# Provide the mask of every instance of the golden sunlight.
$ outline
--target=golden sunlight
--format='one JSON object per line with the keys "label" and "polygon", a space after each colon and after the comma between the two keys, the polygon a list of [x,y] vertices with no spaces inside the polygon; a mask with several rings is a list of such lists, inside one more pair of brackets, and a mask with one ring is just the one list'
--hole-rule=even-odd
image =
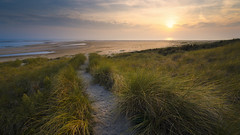
{"label": "golden sunlight", "polygon": [[167,38],[165,39],[167,40],[173,40],[173,38],[169,37]]}
{"label": "golden sunlight", "polygon": [[173,20],[170,20],[166,22],[166,26],[169,28],[173,28],[173,27],[175,23]]}

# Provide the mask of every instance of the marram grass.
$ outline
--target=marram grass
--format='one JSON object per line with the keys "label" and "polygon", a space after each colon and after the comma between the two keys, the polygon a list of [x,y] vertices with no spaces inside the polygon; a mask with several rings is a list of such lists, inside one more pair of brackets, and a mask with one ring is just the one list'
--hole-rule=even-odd
{"label": "marram grass", "polygon": [[63,69],[60,72],[55,78],[53,90],[52,95],[51,103],[48,110],[49,114],[43,117],[44,123],[40,128],[39,133],[40,134],[73,134],[71,135],[79,134],[88,135],[92,133],[92,120],[90,103],[88,100],[86,95],[84,95],[83,90],[83,86],[82,82],[78,78],[74,70],[71,66],[70,66]]}
{"label": "marram grass", "polygon": [[85,61],[85,55],[79,54],[72,58],[62,58],[49,60],[45,58],[37,58],[21,60],[17,60],[12,62],[0,63],[0,104],[1,108],[0,113],[0,134],[6,135],[8,134],[12,135],[17,134],[40,134],[38,135],[47,134],[55,135],[64,134],[70,134],[74,135],[79,134],[87,135],[92,134],[92,124],[91,107],[88,99],[84,92],[84,87],[82,81],[78,77],[75,70]]}
{"label": "marram grass", "polygon": [[138,134],[215,134],[219,134],[223,135],[227,134],[234,135],[240,133],[239,125],[240,121],[239,112],[240,112],[239,91],[240,83],[239,79],[240,75],[239,65],[240,61],[240,40],[232,40],[228,41],[224,41],[203,45],[188,45],[181,47],[176,47],[157,49],[128,53],[118,54],[112,57],[101,56],[96,54],[90,54],[90,60],[89,71],[94,76],[98,83],[102,81],[101,85],[105,86],[111,84],[108,88],[121,97],[118,105],[118,109],[121,114],[128,116],[132,123],[132,129]]}
{"label": "marram grass", "polygon": [[137,133],[142,134],[163,134],[161,135],[170,134],[177,134],[181,135],[190,134],[217,134],[220,127],[220,121],[219,116],[216,110],[212,110],[209,108],[205,108],[191,102],[178,95],[171,89],[169,89],[167,82],[161,81],[152,73],[139,71],[129,80],[126,87],[122,90],[119,103],[119,109],[122,114],[128,116],[134,125],[133,128]]}

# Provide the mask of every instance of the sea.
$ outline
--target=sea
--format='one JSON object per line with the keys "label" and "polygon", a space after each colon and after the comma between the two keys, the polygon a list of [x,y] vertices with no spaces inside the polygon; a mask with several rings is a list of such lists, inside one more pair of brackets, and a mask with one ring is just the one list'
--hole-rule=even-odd
{"label": "sea", "polygon": [[[4,48],[15,48],[31,45],[37,45],[41,44],[52,43],[64,41],[68,41],[66,40],[54,40],[56,39],[52,40],[36,40],[16,39],[12,40],[8,39],[0,39],[0,50]],[[3,54],[1,55],[0,53],[0,58],[14,56],[21,56],[32,55],[47,54],[54,53],[54,51],[37,51],[35,52],[18,53],[8,54]]]}
{"label": "sea", "polygon": [[[22,40],[24,39],[18,40],[20,39],[16,40],[2,39],[0,39],[0,50],[1,48],[5,48],[20,47],[30,45],[42,44],[56,42],[60,42],[60,40]],[[64,41],[63,39],[62,41]]]}
{"label": "sea", "polygon": [[[78,41],[76,40],[58,39],[44,40],[38,40],[30,39],[32,40],[24,39],[16,39],[12,40],[8,39],[0,39],[0,51],[1,53],[1,49],[6,48],[16,48],[31,45],[52,44],[51,43],[61,42]],[[4,54],[6,53],[0,54],[0,58],[7,57],[15,56],[19,56],[34,55],[45,54],[56,53],[53,51],[37,51],[33,52],[18,53]],[[169,42],[169,44],[173,44],[173,45],[177,43],[177,44],[182,43],[186,43],[184,44],[191,43],[195,43],[200,41],[194,41],[188,40],[184,41],[184,40],[179,41],[175,40],[170,41],[164,40],[160,40],[158,41]],[[86,43],[73,43],[71,44],[66,45],[68,46],[79,46],[86,45]],[[210,42],[208,41],[203,41],[206,42]],[[116,41],[118,40],[114,40],[112,41]],[[136,40],[132,40],[130,41],[134,41]],[[144,39],[143,41],[140,42],[144,42]],[[85,40],[80,40],[83,41]],[[138,41],[137,39],[136,41]],[[201,40],[200,42],[202,42]]]}

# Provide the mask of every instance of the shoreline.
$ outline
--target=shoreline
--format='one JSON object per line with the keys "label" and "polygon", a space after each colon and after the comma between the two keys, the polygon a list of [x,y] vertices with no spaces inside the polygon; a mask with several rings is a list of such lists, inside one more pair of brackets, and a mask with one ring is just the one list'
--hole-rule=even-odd
{"label": "shoreline", "polygon": [[[205,41],[207,40],[201,41],[177,41],[179,40],[173,41],[160,41],[162,40],[156,41],[144,41],[126,40],[118,41],[120,40],[112,41],[106,41],[100,40],[102,41],[90,40],[92,41],[87,40],[89,41],[77,41],[46,43],[45,44],[29,45],[20,47],[6,48],[0,48],[0,55],[23,54],[29,54],[29,55],[18,56],[0,57],[0,62],[11,61],[18,59],[34,58],[37,57],[55,58],[67,56],[71,56],[80,53],[98,53],[102,55],[110,55],[119,53],[130,52],[139,51],[148,49],[163,48],[173,46],[177,46],[185,44],[191,44],[195,43],[199,44],[209,42],[215,42],[213,41]],[[31,55],[34,52],[53,52],[51,53],[37,54]]]}

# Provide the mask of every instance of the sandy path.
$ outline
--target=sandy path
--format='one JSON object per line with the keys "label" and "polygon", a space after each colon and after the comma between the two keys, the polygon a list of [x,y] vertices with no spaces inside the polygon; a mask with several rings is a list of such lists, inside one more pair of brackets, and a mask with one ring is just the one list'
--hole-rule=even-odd
{"label": "sandy path", "polygon": [[124,118],[117,118],[117,113],[115,110],[117,98],[113,93],[105,89],[101,86],[97,84],[93,84],[92,82],[93,78],[90,74],[86,72],[86,69],[88,65],[88,59],[87,59],[84,65],[81,66],[81,70],[78,71],[79,76],[83,78],[83,79],[87,85],[86,93],[90,96],[90,100],[95,101],[91,104],[95,110],[94,114],[93,115],[97,122],[97,123],[94,128],[94,133],[97,135],[120,135],[118,134],[126,135],[131,133],[127,133],[128,128],[129,130],[129,125],[128,121]]}

